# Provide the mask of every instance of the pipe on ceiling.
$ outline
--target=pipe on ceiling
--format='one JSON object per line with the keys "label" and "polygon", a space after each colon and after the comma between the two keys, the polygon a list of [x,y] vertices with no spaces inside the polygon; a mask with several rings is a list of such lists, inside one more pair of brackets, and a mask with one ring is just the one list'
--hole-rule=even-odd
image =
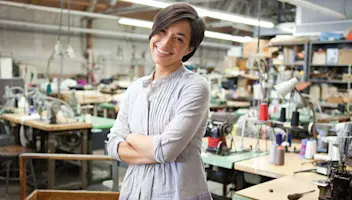
{"label": "pipe on ceiling", "polygon": [[[144,41],[148,41],[149,36],[146,34],[129,33],[123,32],[104,30],[96,29],[92,29],[76,27],[70,27],[70,32],[75,33],[87,33],[100,36],[114,37],[117,38],[128,39]],[[59,26],[55,25],[43,24],[33,23],[29,22],[19,21],[0,19],[0,26],[6,26],[6,27],[10,26],[19,28],[23,28],[41,30],[54,31],[58,31],[59,27]],[[206,47],[220,49],[229,49],[234,47],[236,46],[231,45],[223,44],[208,42],[202,41],[201,45]],[[66,29],[62,29],[63,32],[67,33],[69,31]]]}

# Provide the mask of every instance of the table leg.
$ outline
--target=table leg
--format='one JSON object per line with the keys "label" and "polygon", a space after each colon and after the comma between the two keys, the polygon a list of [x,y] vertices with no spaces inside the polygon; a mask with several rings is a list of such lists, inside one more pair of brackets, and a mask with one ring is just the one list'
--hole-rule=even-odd
{"label": "table leg", "polygon": [[119,161],[112,160],[112,172],[113,186],[112,191],[119,191]]}
{"label": "table leg", "polygon": [[[87,161],[82,161],[82,167],[81,171],[82,175],[82,189],[86,189],[88,184],[87,183]],[[87,154],[88,150],[88,130],[82,130],[82,150],[81,148],[82,154]]]}
{"label": "table leg", "polygon": [[[50,159],[48,162],[48,172],[49,170],[48,179],[48,188],[50,189],[54,189],[55,183],[55,160]],[[55,153],[56,149],[56,142],[54,133],[48,132],[48,153]]]}
{"label": "table leg", "polygon": [[227,184],[223,184],[223,196],[226,197],[227,193]]}
{"label": "table leg", "polygon": [[104,108],[103,110],[103,114],[104,118],[107,118],[107,108]]}
{"label": "table leg", "polygon": [[97,104],[94,104],[93,109],[94,116],[97,116]]}

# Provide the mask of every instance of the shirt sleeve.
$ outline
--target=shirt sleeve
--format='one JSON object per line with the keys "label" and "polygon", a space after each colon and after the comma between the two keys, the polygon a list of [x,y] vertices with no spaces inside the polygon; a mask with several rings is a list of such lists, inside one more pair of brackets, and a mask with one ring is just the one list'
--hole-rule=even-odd
{"label": "shirt sleeve", "polygon": [[189,84],[183,88],[180,94],[179,99],[177,103],[175,112],[175,116],[166,127],[164,132],[160,135],[153,136],[154,159],[160,163],[167,163],[175,161],[179,154],[184,150],[187,145],[192,139],[201,125],[205,115],[207,114],[209,109],[209,105],[210,91],[208,83],[204,80],[204,81]]}
{"label": "shirt sleeve", "polygon": [[128,134],[130,134],[130,128],[128,122],[129,99],[129,90],[127,89],[124,96],[118,113],[117,118],[113,126],[110,130],[110,132],[107,136],[108,138],[107,149],[108,155],[117,160],[121,161],[117,151],[120,143],[125,141]]}

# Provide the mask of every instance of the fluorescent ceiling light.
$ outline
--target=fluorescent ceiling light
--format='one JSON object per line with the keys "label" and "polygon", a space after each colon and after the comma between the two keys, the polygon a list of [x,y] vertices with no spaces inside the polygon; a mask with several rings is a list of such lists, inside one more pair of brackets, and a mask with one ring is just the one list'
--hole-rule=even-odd
{"label": "fluorescent ceiling light", "polygon": [[[269,21],[262,20],[261,19],[260,24],[258,20],[254,18],[241,15],[239,15],[232,13],[221,12],[207,9],[203,8],[195,7],[195,8],[200,16],[205,17],[205,16],[213,18],[232,22],[237,23],[246,24],[254,26],[258,26],[259,25],[262,27],[269,28],[273,28],[274,24],[273,23]],[[170,3],[153,0],[121,0],[123,1],[148,6],[159,8],[164,8],[172,4]]]}
{"label": "fluorescent ceiling light", "polygon": [[163,1],[147,0],[124,0],[122,1],[138,4],[148,6],[159,8],[164,8],[170,5],[171,5],[171,3],[161,2]]}
{"label": "fluorescent ceiling light", "polygon": [[209,31],[205,31],[205,37],[213,38],[218,39],[227,40],[235,42],[245,43],[251,41],[252,39],[251,37],[247,36],[244,37],[240,36],[236,36],[228,34],[221,33],[217,32]]}
{"label": "fluorescent ceiling light", "polygon": [[[205,31],[205,37],[213,38],[218,39],[227,40],[235,42],[239,42],[243,43],[248,42],[252,40],[252,38],[248,36],[243,37],[241,36],[233,36],[233,35],[216,32],[209,31]],[[130,18],[126,18],[122,17],[118,22],[121,24],[147,28],[152,28],[153,22],[149,21],[134,19]]]}
{"label": "fluorescent ceiling light", "polygon": [[152,28],[153,24],[153,22],[142,20],[135,19],[129,18],[125,18],[123,17],[119,19],[118,23],[125,25],[128,25],[141,27],[148,28]]}

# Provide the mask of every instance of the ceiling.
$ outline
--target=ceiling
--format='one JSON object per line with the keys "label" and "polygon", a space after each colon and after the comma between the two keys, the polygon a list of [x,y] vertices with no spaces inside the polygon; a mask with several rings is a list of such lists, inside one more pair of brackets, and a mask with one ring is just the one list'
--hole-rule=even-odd
{"label": "ceiling", "polygon": [[[70,7],[75,10],[114,15],[146,20],[151,21],[155,14],[161,9],[131,3],[117,0],[70,0]],[[185,2],[205,8],[209,8],[230,13],[239,14],[256,18],[258,17],[258,0],[176,0],[179,2]],[[295,18],[295,6],[275,0],[263,0],[261,7],[261,17],[271,21],[275,24],[286,22],[294,22]],[[253,26],[218,20],[211,18],[206,18],[208,30],[231,34],[241,36],[253,36]],[[8,1],[23,3],[60,8],[61,0],[10,0]],[[68,9],[68,0],[64,0],[64,7]]]}

